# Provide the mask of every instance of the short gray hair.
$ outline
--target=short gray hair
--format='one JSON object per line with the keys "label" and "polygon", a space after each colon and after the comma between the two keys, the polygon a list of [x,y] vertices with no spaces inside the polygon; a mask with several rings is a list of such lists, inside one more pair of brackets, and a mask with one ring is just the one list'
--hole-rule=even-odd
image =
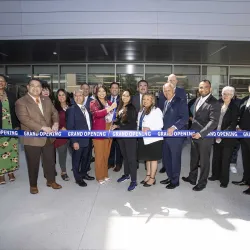
{"label": "short gray hair", "polygon": [[222,96],[223,94],[223,93],[227,92],[231,92],[230,93],[233,97],[235,94],[235,88],[231,86],[225,86],[222,90]]}
{"label": "short gray hair", "polygon": [[172,82],[168,82],[163,85],[163,90],[165,86],[166,88],[168,85],[172,87],[174,90],[175,88],[174,84],[170,83]]}
{"label": "short gray hair", "polygon": [[83,90],[82,89],[78,89],[74,91],[73,94],[75,95],[77,93],[81,93],[83,96]]}

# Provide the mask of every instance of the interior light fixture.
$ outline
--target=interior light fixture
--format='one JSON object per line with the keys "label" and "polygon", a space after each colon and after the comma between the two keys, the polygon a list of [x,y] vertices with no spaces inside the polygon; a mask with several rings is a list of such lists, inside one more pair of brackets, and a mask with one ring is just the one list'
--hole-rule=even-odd
{"label": "interior light fixture", "polygon": [[108,56],[108,52],[104,44],[100,44],[101,47],[105,55]]}
{"label": "interior light fixture", "polygon": [[134,65],[126,65],[126,73],[129,74],[133,74],[134,72]]}
{"label": "interior light fixture", "polygon": [[238,76],[234,77],[231,77],[231,79],[238,80],[249,80],[250,79],[250,75],[249,77],[244,77],[246,76],[240,77],[241,76],[237,77]]}
{"label": "interior light fixture", "polygon": [[1,55],[7,57],[8,55],[2,52],[0,52]]}
{"label": "interior light fixture", "polygon": [[210,57],[221,51],[226,48],[227,48],[227,45],[224,46],[214,52],[210,54],[209,53],[209,57]]}
{"label": "interior light fixture", "polygon": [[53,54],[56,55],[57,55],[57,52],[54,51]]}

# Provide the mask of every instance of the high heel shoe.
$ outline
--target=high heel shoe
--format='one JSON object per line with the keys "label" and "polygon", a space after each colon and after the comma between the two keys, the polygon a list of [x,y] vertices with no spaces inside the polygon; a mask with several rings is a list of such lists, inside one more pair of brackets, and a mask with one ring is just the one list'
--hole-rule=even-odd
{"label": "high heel shoe", "polygon": [[[147,182],[144,180],[139,183],[144,184]],[[147,175],[145,176],[149,176],[151,175]]]}
{"label": "high heel shoe", "polygon": [[8,175],[10,183],[11,182],[12,182],[16,180],[15,175],[14,177],[14,173],[9,173]]}
{"label": "high heel shoe", "polygon": [[[146,187],[151,187],[151,186],[156,184],[156,180],[152,183],[154,184],[148,184],[146,181],[143,186]],[[156,179],[151,177],[150,177],[152,179]]]}

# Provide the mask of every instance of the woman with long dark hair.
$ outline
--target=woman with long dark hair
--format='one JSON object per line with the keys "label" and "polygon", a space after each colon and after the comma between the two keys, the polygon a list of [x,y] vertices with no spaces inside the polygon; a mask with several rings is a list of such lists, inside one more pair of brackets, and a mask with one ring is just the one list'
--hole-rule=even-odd
{"label": "woman with long dark hair", "polygon": [[[59,130],[66,130],[66,111],[71,105],[69,95],[64,89],[60,89],[56,92],[55,101],[55,108],[57,109],[59,116]],[[64,181],[68,181],[69,179],[66,169],[67,150],[68,148],[68,139],[64,138],[57,138],[54,143],[54,145],[57,150],[59,158],[59,163],[61,170],[61,176]]]}
{"label": "woman with long dark hair", "polygon": [[[119,146],[124,159],[124,175],[117,180],[118,183],[131,179],[130,184],[128,188],[128,192],[134,190],[137,185],[137,138],[122,138],[118,140]],[[122,95],[120,101],[119,106],[117,110],[117,118],[113,124],[112,129],[126,130],[136,130],[137,126],[137,114],[136,109],[132,103],[132,95],[130,90],[125,90]]]}
{"label": "woman with long dark hair", "polygon": [[[117,106],[116,102],[112,103],[107,100],[107,91],[104,86],[96,87],[96,100],[90,101],[90,111],[92,114],[93,122],[92,126],[92,130],[109,130],[112,122],[113,115],[113,111]],[[109,180],[108,175],[108,158],[110,153],[110,149],[112,141],[112,139],[94,138],[93,141],[95,153],[95,172],[97,181],[101,184]]]}

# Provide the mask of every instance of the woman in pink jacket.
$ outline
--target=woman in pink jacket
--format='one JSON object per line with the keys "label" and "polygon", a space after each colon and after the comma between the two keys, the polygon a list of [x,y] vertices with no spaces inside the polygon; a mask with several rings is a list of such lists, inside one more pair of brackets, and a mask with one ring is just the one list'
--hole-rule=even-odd
{"label": "woman in pink jacket", "polygon": [[[90,102],[90,111],[92,114],[93,122],[92,126],[92,130],[109,130],[112,122],[113,116],[113,111],[117,106],[116,102],[112,104],[111,102],[107,100],[107,91],[104,85],[96,88],[96,99]],[[101,184],[109,180],[108,175],[108,161],[112,139],[108,138],[107,139],[99,138],[94,138],[93,142],[95,154],[95,173],[97,181]]]}

